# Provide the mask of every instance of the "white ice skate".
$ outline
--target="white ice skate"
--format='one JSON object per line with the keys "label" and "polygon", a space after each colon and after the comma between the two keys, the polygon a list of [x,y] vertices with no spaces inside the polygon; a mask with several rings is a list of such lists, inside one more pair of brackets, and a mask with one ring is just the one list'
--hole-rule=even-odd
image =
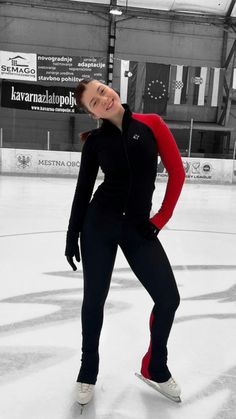
{"label": "white ice skate", "polygon": [[94,393],[94,389],[95,385],[85,383],[77,382],[77,391],[76,398],[77,402],[81,405],[81,413],[82,415],[83,408],[85,405],[89,403],[92,398]]}
{"label": "white ice skate", "polygon": [[168,381],[161,383],[156,382],[149,379],[146,379],[142,374],[136,373],[135,374],[135,375],[147,384],[163,395],[172,400],[176,402],[181,402],[180,393],[181,395],[181,390],[179,386],[173,378],[172,376]]}

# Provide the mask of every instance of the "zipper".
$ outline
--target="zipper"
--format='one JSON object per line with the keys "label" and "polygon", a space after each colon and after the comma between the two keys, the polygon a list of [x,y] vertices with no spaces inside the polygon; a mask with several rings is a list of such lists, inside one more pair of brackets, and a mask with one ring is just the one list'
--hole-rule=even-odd
{"label": "zipper", "polygon": [[125,153],[128,164],[130,174],[129,181],[129,186],[128,193],[125,205],[124,206],[122,213],[122,215],[126,215],[127,210],[127,206],[132,185],[132,174],[131,165],[129,159],[127,147],[126,142],[127,136],[127,132],[124,136],[123,133],[121,135],[123,140],[124,150],[125,148]]}

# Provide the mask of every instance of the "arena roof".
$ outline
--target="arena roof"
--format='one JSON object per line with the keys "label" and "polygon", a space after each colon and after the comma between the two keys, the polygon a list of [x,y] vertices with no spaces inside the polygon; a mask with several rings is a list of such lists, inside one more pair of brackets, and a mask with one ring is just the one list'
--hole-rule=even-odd
{"label": "arena roof", "polygon": [[[78,4],[79,3],[88,3],[108,5],[112,3],[122,7],[140,9],[140,13],[142,9],[146,9],[158,11],[162,11],[179,13],[207,15],[223,17],[236,17],[236,0],[168,0],[119,0],[115,1],[105,0],[78,0]],[[71,0],[76,2],[77,0]]]}
{"label": "arena roof", "polygon": [[97,14],[101,17],[106,17],[112,7],[117,6],[122,10],[121,20],[134,17],[140,18],[157,19],[188,22],[198,24],[212,24],[224,28],[225,31],[231,31],[236,34],[236,0],[0,0],[0,4],[7,4],[28,6],[35,7],[40,7],[51,9],[56,9]]}

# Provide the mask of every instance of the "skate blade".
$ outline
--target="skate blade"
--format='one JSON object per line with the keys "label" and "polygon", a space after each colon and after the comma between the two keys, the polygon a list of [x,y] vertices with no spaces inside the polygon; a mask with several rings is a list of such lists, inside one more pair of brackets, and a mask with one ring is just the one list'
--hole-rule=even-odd
{"label": "skate blade", "polygon": [[177,397],[171,396],[164,392],[160,389],[152,382],[144,377],[140,374],[139,373],[135,373],[136,376],[141,380],[151,387],[155,390],[159,392],[161,394],[173,401],[179,403],[182,401],[180,397],[178,395]]}
{"label": "skate blade", "polygon": [[84,408],[88,403],[84,404],[82,404],[78,402],[77,403],[79,404],[80,408],[80,415],[82,415]]}

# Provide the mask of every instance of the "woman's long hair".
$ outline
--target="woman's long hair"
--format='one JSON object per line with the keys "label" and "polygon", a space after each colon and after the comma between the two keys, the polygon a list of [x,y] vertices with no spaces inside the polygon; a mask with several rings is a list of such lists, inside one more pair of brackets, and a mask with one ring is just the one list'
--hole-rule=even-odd
{"label": "woman's long hair", "polygon": [[[83,94],[86,89],[87,85],[92,81],[95,79],[82,79],[76,87],[75,90],[75,94],[76,104],[77,106],[83,108],[87,113],[91,113],[89,111],[84,104],[83,105],[82,98]],[[87,138],[91,131],[87,131],[86,132],[82,132],[79,136],[81,141],[85,141]]]}

